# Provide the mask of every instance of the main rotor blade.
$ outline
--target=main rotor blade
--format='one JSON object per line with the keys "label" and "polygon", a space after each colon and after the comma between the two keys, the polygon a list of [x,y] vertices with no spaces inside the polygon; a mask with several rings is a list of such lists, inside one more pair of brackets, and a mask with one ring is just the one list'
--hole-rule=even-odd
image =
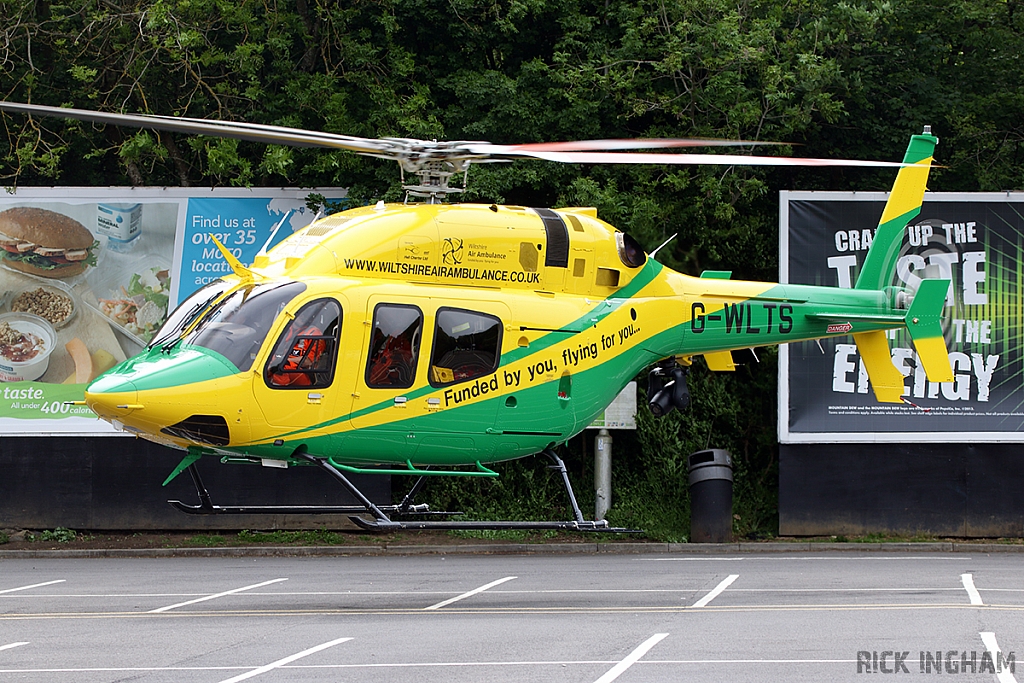
{"label": "main rotor blade", "polygon": [[467,149],[483,153],[496,154],[526,152],[608,151],[638,149],[658,149],[688,147],[719,147],[769,145],[785,145],[791,143],[779,142],[753,141],[695,138],[649,138],[645,139],[606,139],[559,142],[531,143],[515,145],[492,145],[488,143],[478,146],[468,145]]}
{"label": "main rotor blade", "polygon": [[613,150],[656,149],[701,146],[735,146],[759,144],[777,145],[782,143],[722,140],[657,138],[632,140],[619,139],[501,145],[475,141],[440,142],[401,138],[369,139],[272,125],[152,115],[124,114],[0,101],[0,110],[34,115],[75,119],[97,123],[237,139],[268,144],[347,150],[360,154],[399,161],[406,170],[415,172],[432,162],[475,163],[531,158],[563,163],[604,164],[800,166],[903,167],[902,163],[858,160],[752,156],[740,155],[629,153]]}
{"label": "main rotor blade", "polygon": [[758,166],[840,166],[863,167],[904,167],[904,163],[860,160],[749,156],[743,155],[627,153],[609,152],[509,152],[510,155],[529,157],[563,163],[600,164],[733,165]]}
{"label": "main rotor blade", "polygon": [[236,139],[271,144],[279,144],[297,147],[314,147],[343,149],[356,152],[379,152],[390,147],[375,140],[330,134],[276,126],[160,116],[110,113],[68,108],[6,102],[0,102],[0,110],[51,117],[76,119],[95,123],[106,124]]}

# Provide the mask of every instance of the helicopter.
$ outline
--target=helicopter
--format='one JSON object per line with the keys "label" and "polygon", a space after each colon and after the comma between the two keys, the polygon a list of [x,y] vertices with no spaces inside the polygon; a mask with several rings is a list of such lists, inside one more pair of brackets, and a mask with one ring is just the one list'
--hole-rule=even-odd
{"label": "helicopter", "polygon": [[[688,407],[688,368],[701,355],[712,371],[734,371],[733,350],[852,334],[879,402],[903,402],[904,377],[891,361],[887,331],[906,327],[930,382],[953,381],[941,323],[949,279],[922,278],[914,287],[892,287],[902,238],[910,219],[919,214],[937,140],[929,130],[912,136],[902,163],[658,152],[670,148],[748,143],[685,139],[611,140],[505,145],[469,141],[437,142],[400,138],[366,139],[258,124],[103,112],[0,102],[0,110],[287,145],[334,148],[395,161],[416,180],[404,186],[409,197],[423,201],[364,206],[324,216],[243,264],[211,235],[233,272],[190,294],[172,313],[144,350],[100,375],[86,387],[84,405],[117,428],[186,453],[163,485],[187,470],[195,484],[200,505],[169,501],[176,509],[192,514],[346,513],[363,529],[564,529],[619,532],[604,520],[585,521],[556,448],[590,424],[637,374],[649,368],[648,405],[656,417]],[[446,196],[462,192],[448,181],[473,165],[523,158],[569,163],[889,166],[899,170],[856,283],[851,289],[733,280],[726,270],[687,276],[662,265],[633,238],[600,219],[594,208],[443,203]],[[535,454],[546,456],[562,478],[575,518],[564,521],[461,521],[413,501],[430,476],[497,477],[490,465]],[[203,458],[276,467],[315,466],[329,474],[360,502],[350,506],[218,506],[203,484],[196,464]],[[419,478],[400,504],[373,504],[346,474],[411,475]]]}

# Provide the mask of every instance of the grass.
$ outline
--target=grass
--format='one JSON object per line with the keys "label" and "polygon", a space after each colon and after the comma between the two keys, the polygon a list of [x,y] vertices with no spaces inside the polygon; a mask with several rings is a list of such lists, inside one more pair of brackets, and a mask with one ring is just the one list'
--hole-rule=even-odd
{"label": "grass", "polygon": [[185,539],[183,544],[187,547],[228,547],[244,545],[293,545],[302,546],[339,545],[349,542],[346,534],[330,531],[326,529],[298,530],[293,531],[281,530],[262,531],[242,530],[236,534],[196,534]]}
{"label": "grass", "polygon": [[553,529],[543,530],[508,529],[492,530],[482,529],[476,530],[467,529],[463,530],[452,530],[448,532],[452,537],[466,539],[512,541],[523,543],[542,543],[555,540],[561,537],[565,540],[570,542],[579,539],[581,534],[574,532],[562,532]]}
{"label": "grass", "polygon": [[185,539],[185,545],[191,547],[222,547],[230,544],[227,538],[218,534],[198,534]]}
{"label": "grass", "polygon": [[346,543],[348,539],[344,534],[323,529],[311,530],[285,531],[286,530],[261,531],[243,530],[239,532],[237,537],[239,541],[247,543],[282,545],[338,545]]}
{"label": "grass", "polygon": [[39,540],[45,542],[70,543],[75,540],[78,533],[74,530],[62,527],[58,527],[52,530],[47,530],[40,533],[37,537],[33,537],[33,540]]}
{"label": "grass", "polygon": [[879,532],[874,532],[860,535],[847,535],[841,534],[829,536],[804,538],[793,537],[777,540],[784,541],[819,543],[848,543],[852,544],[883,543],[914,543],[937,542],[951,539],[938,537],[933,534],[923,532],[907,533]]}

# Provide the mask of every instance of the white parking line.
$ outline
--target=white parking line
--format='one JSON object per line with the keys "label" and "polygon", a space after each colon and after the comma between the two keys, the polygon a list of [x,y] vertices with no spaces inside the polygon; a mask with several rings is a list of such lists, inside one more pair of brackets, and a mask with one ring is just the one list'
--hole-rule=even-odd
{"label": "white parking line", "polygon": [[0,594],[11,593],[54,584],[65,582],[67,580],[55,580],[46,582],[9,589],[0,590]]}
{"label": "white parking line", "polygon": [[283,666],[291,662],[353,639],[350,637],[344,637],[314,647],[276,661],[243,674],[221,681],[221,683],[234,683],[254,677]]}
{"label": "white parking line", "polygon": [[467,598],[485,591],[491,588],[517,578],[514,576],[509,576],[492,582],[455,597],[448,599],[425,608],[425,610],[436,610],[463,599]]}
{"label": "white parking line", "polygon": [[244,587],[202,597],[192,600],[152,610],[147,613],[162,613],[176,608],[210,600],[225,596],[242,592],[287,580],[287,578],[276,579]]}
{"label": "white parking line", "polygon": [[[881,556],[875,557],[860,555],[847,557],[827,556],[785,556],[781,557],[764,555],[757,556],[727,557],[672,557],[636,558],[635,561],[661,562],[666,561],[794,561],[817,560],[840,561],[867,561],[882,560],[891,561],[914,560],[943,561],[956,561],[971,560],[971,556],[958,557],[954,556]],[[850,551],[858,550],[851,547]]]}
{"label": "white parking line", "polygon": [[984,604],[978,591],[975,586],[972,574],[966,573],[961,575],[961,580],[964,588],[969,596],[971,605],[982,605]]}
{"label": "white parking line", "polygon": [[[618,664],[613,660],[509,660],[511,661],[429,662],[352,663],[282,665],[281,670],[306,671],[408,669],[480,669],[493,668],[505,671],[512,666],[539,668],[550,667],[564,672],[565,667],[588,667]],[[109,667],[12,669],[0,669],[0,675],[19,674],[43,674],[100,673],[134,674],[160,672],[226,672],[249,668],[235,665],[227,666]],[[646,666],[694,666],[705,667],[711,665],[736,666],[763,665],[790,665],[855,664],[857,659],[708,659],[664,660],[644,659],[637,664]]]}
{"label": "white parking line", "polygon": [[4,645],[0,645],[0,651],[5,650],[11,649],[16,647],[29,644],[27,642],[17,642]]}
{"label": "white parking line", "polygon": [[[835,593],[858,592],[939,592],[943,591],[956,592],[963,591],[963,587],[918,587],[884,588],[838,587],[819,588],[732,588],[732,592],[771,593]],[[1024,588],[1019,590],[1024,592]]]}
{"label": "white parking line", "polygon": [[636,558],[636,561],[652,561],[654,562],[667,561],[742,561],[750,558],[743,557],[669,557],[667,558]]}
{"label": "white parking line", "polygon": [[660,633],[654,635],[639,646],[629,654],[626,658],[619,662],[594,683],[609,683],[613,681],[641,658],[652,648],[670,634],[664,633]]}
{"label": "white parking line", "polygon": [[980,632],[979,634],[986,648],[992,656],[993,662],[997,665],[996,676],[999,683],[1017,683],[1013,673],[1007,668],[999,669],[999,663],[1002,661],[1000,655],[1000,649],[993,632]]}
{"label": "white parking line", "polygon": [[739,575],[730,575],[717,585],[712,591],[696,602],[693,606],[699,608],[704,607],[720,594],[737,579]]}

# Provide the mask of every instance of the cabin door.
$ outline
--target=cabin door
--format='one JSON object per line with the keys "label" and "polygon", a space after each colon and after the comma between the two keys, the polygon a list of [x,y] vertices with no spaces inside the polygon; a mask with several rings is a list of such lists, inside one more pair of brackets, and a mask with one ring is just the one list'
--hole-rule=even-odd
{"label": "cabin door", "polygon": [[[335,382],[342,318],[342,305],[334,298],[320,298],[304,304],[280,332],[264,365],[253,379],[255,397],[270,428],[268,438],[278,437],[290,442],[305,438],[309,440],[310,453],[329,454],[326,437],[332,430],[331,422],[337,400],[339,382]],[[313,447],[314,440],[319,446]]]}

